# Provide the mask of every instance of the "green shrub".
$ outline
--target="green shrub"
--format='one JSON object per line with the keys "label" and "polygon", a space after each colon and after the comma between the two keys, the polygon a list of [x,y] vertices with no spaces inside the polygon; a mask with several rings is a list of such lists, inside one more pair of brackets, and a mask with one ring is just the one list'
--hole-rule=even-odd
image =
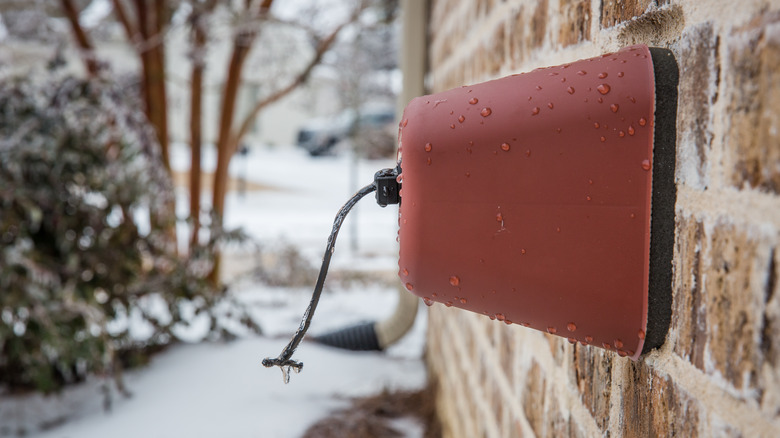
{"label": "green shrub", "polygon": [[[192,249],[187,257],[177,255],[174,235],[173,190],[168,173],[160,163],[158,147],[141,112],[133,109],[126,96],[137,95],[112,84],[95,80],[38,78],[35,82],[25,78],[0,83],[0,388],[53,391],[93,373],[111,375],[118,368],[120,357],[138,360],[139,354],[176,340],[174,328],[187,324],[187,315],[204,313],[210,315],[212,337],[220,332],[219,319],[213,311],[224,294],[209,287],[205,279],[211,268],[216,244],[241,237],[239,233],[225,233],[212,226],[208,243]],[[131,320],[142,321],[151,328],[143,339],[131,336]]]}

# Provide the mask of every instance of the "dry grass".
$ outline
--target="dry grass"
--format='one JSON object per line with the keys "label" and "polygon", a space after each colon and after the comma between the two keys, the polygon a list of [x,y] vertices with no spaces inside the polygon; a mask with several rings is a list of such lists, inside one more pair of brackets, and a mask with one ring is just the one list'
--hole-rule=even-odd
{"label": "dry grass", "polygon": [[437,438],[441,436],[441,428],[435,413],[435,390],[432,384],[419,391],[404,391],[390,392],[386,390],[378,395],[353,399],[352,404],[349,408],[334,412],[330,417],[324,419],[313,425],[304,433],[303,438],[397,438],[405,436],[403,432],[394,428],[391,420],[403,418],[412,418],[424,425],[424,438]]}

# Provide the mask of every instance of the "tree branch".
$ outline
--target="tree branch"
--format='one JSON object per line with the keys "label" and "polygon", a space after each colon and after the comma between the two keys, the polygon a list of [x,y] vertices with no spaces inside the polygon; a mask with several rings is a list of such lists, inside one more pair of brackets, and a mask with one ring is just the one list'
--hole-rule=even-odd
{"label": "tree branch", "polygon": [[86,71],[90,77],[94,77],[98,75],[100,70],[100,66],[96,58],[94,46],[81,25],[79,21],[79,13],[75,5],[72,0],[61,0],[61,4],[67,18],[71,25],[75,38],[80,50],[81,56],[85,64]]}
{"label": "tree branch", "polygon": [[127,37],[129,41],[133,44],[137,44],[140,37],[136,28],[131,22],[124,5],[122,0],[112,0],[114,6],[114,10],[118,18],[124,29]]}
{"label": "tree branch", "polygon": [[290,93],[303,83],[307,81],[313,70],[321,61],[323,56],[330,48],[343,28],[357,20],[361,7],[350,18],[350,19],[336,27],[330,34],[320,41],[313,57],[303,69],[290,83],[261,100],[256,103],[248,115],[243,120],[237,132],[231,136],[230,147],[231,156],[236,151],[239,143],[250,129],[256,118],[263,109],[276,102]]}

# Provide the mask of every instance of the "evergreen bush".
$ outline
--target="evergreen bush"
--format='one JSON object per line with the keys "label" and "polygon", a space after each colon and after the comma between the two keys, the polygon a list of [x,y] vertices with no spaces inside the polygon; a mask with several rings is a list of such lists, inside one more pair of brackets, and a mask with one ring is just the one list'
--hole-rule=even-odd
{"label": "evergreen bush", "polygon": [[[225,291],[214,290],[206,280],[217,244],[242,238],[239,232],[225,233],[212,222],[207,243],[191,249],[187,257],[177,255],[174,231],[173,192],[170,177],[159,158],[158,147],[141,111],[127,98],[138,94],[106,81],[51,77],[8,80],[0,84],[0,386],[12,390],[35,389],[49,393],[92,374],[115,375],[121,362],[143,360],[144,353],[177,340],[177,330],[186,325],[197,315],[210,317],[209,336],[218,336],[222,329],[217,309],[236,314],[235,310],[224,310]],[[244,313],[240,321],[257,329]]]}

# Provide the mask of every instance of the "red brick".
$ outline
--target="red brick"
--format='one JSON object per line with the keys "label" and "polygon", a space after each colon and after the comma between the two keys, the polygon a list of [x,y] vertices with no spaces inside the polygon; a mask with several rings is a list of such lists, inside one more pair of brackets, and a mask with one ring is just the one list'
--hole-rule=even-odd
{"label": "red brick", "polygon": [[613,353],[595,347],[578,345],[574,350],[572,368],[575,374],[573,380],[580,394],[581,400],[590,412],[602,432],[607,432],[609,421],[609,407],[610,403],[612,362]]}
{"label": "red brick", "polygon": [[755,388],[757,375],[763,361],[760,339],[764,322],[764,314],[768,261],[771,249],[765,239],[759,238],[757,229],[750,231],[730,225],[722,224],[715,227],[708,238],[709,257],[704,284],[703,302],[706,309],[706,329],[709,360],[718,372],[738,390]]}
{"label": "red brick", "polygon": [[640,15],[646,10],[649,5],[655,1],[659,6],[668,2],[668,0],[603,0],[601,7],[601,27],[607,28],[628,20]]}
{"label": "red brick", "polygon": [[562,21],[559,32],[559,43],[564,47],[590,39],[591,11],[591,2],[588,0],[560,0],[558,15]]}
{"label": "red brick", "polygon": [[727,83],[728,97],[727,121],[728,125],[725,141],[730,160],[727,170],[732,171],[731,183],[738,188],[746,186],[780,194],[780,133],[776,124],[780,117],[780,24],[780,13],[760,17],[749,28],[729,35],[726,54],[728,67],[724,72],[724,79]]}
{"label": "red brick", "polygon": [[526,30],[528,27],[528,21],[525,13],[526,9],[522,4],[512,15],[509,19],[509,53],[507,54],[513,61],[515,65],[520,64],[530,50],[529,39],[526,35]]}
{"label": "red brick", "polygon": [[626,359],[626,371],[624,380],[620,386],[622,390],[623,398],[622,410],[623,414],[623,437],[676,436],[691,438],[698,436],[698,430],[700,419],[700,405],[688,393],[676,386],[674,382],[657,374],[650,368],[642,362],[631,362]]}
{"label": "red brick", "polygon": [[675,247],[676,261],[675,270],[675,285],[673,291],[673,310],[670,331],[672,332],[671,339],[675,353],[688,360],[700,369],[704,369],[704,349],[707,337],[706,332],[707,328],[706,311],[703,300],[702,255],[704,228],[701,222],[689,217],[682,217],[678,219]]}
{"label": "red brick", "polygon": [[539,47],[543,44],[547,29],[548,15],[548,0],[541,0],[538,1],[530,23],[531,33],[530,39],[532,47],[536,48]]}
{"label": "red brick", "polygon": [[710,166],[708,160],[711,151],[712,135],[712,123],[711,119],[712,107],[718,98],[717,94],[719,61],[718,54],[719,39],[710,21],[685,30],[678,45],[679,49],[676,58],[679,64],[680,74],[677,127],[678,173],[685,180],[681,182],[703,190],[708,185],[707,170]]}
{"label": "red brick", "polygon": [[526,417],[537,436],[540,436],[546,420],[546,414],[544,411],[545,399],[546,395],[545,390],[546,384],[544,374],[540,366],[535,361],[526,375],[526,385],[522,393],[522,401]]}

